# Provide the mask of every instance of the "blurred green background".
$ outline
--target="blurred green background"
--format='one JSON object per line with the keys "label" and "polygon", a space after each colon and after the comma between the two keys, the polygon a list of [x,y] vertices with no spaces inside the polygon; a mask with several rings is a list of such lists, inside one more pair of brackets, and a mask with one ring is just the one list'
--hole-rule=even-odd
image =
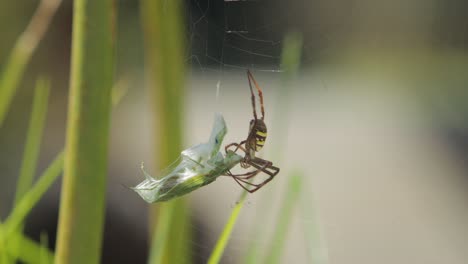
{"label": "blurred green background", "polygon": [[[264,91],[267,123],[269,127],[268,141],[261,155],[281,167],[281,173],[259,192],[249,195],[221,263],[242,263],[251,244],[267,249],[272,234],[277,230],[286,186],[292,171],[299,170],[303,180],[301,196],[291,215],[281,263],[465,263],[468,258],[468,211],[465,205],[468,198],[467,170],[468,140],[468,26],[466,1],[419,0],[411,1],[225,1],[186,1],[184,19],[187,32],[186,62],[190,65],[184,97],[184,148],[205,141],[209,135],[214,111],[224,113],[229,131],[225,144],[246,138],[251,112],[245,69],[250,68]],[[132,186],[142,180],[139,165],[142,160],[154,175],[165,165],[151,163],[154,134],[151,127],[150,104],[144,84],[143,40],[138,1],[121,0],[117,2],[118,18],[117,26],[116,79],[126,78],[130,89],[113,112],[111,134],[103,263],[144,263],[148,253],[147,206],[136,194],[121,186]],[[0,132],[0,215],[3,219],[10,212],[14,198],[14,188],[19,171],[37,74],[50,75],[52,88],[38,171],[42,171],[64,145],[69,75],[72,14],[72,1],[63,1],[46,34],[33,56]],[[241,189],[231,179],[221,178],[212,184],[187,195],[193,216],[190,226],[194,233],[190,243],[195,263],[205,263],[238,198]],[[16,39],[26,26],[36,7],[37,1],[0,1],[0,66],[4,65]],[[38,240],[41,230],[47,230],[53,250],[57,222],[60,185],[56,183],[28,218],[25,233]],[[284,36],[291,31],[301,32],[303,41],[301,68],[294,80],[285,82],[279,69]]]}

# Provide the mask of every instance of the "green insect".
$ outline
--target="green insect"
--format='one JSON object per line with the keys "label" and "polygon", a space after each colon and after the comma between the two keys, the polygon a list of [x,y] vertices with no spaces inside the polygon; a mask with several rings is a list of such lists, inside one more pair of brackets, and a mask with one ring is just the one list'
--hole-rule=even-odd
{"label": "green insect", "polygon": [[227,175],[228,171],[241,162],[243,158],[232,151],[227,151],[225,157],[219,152],[223,139],[227,132],[227,128],[224,119],[221,114],[216,114],[214,124],[210,138],[208,142],[194,146],[181,152],[180,163],[165,176],[159,180],[152,178],[144,169],[142,164],[141,168],[146,179],[132,189],[140,195],[146,202],[151,203],[170,200],[184,195],[193,191],[214,181],[220,176]]}

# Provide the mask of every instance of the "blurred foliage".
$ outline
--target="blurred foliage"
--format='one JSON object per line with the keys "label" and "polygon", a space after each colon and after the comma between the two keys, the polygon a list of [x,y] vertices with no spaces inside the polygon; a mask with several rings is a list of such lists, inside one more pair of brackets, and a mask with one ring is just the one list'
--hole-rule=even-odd
{"label": "blurred foliage", "polygon": [[[155,141],[154,150],[157,158],[156,163],[163,167],[167,166],[177,159],[182,148],[183,120],[186,67],[185,56],[184,52],[186,43],[184,38],[183,4],[181,0],[166,1],[162,0],[141,0],[141,20],[144,36],[146,76],[152,103],[154,128],[158,135]],[[175,200],[151,206],[150,219],[152,242],[149,263],[162,263],[191,262],[191,256],[190,243],[192,236],[190,213],[187,199],[183,197]]]}
{"label": "blurred foliage", "polygon": [[67,128],[67,136],[65,150],[64,171],[61,192],[56,254],[56,263],[99,263],[101,259],[102,240],[104,229],[104,221],[106,202],[108,152],[110,128],[111,101],[111,90],[114,80],[114,57],[116,18],[115,1],[75,0],[74,5],[70,87]]}
{"label": "blurred foliage", "polygon": [[[342,3],[333,3],[322,0],[309,2],[294,1],[287,4],[274,0],[267,9],[245,8],[244,12],[255,17],[255,22],[267,24],[270,34],[281,35],[292,27],[304,35],[291,35],[283,41],[285,48],[283,52],[283,65],[297,71],[296,61],[302,61],[305,66],[316,65],[332,73],[345,74],[367,78],[390,77],[398,79],[405,84],[395,88],[413,94],[414,103],[423,105],[428,117],[441,127],[456,128],[466,137],[468,125],[468,95],[466,70],[468,66],[466,20],[466,1],[418,1],[410,3],[399,1],[383,4],[369,1]],[[180,10],[173,11],[172,6],[183,1],[143,1],[140,10],[137,1],[122,1],[117,4],[119,10],[115,73],[137,71],[143,68],[143,55],[150,61],[148,75],[153,77],[157,88],[151,88],[155,119],[161,121],[154,127],[161,132],[161,142],[156,143],[155,149],[162,147],[161,158],[156,164],[163,167],[174,159],[182,148],[184,84],[186,72],[185,62],[189,55],[185,54],[184,26]],[[32,87],[38,72],[50,75],[54,85],[56,100],[64,104],[68,78],[71,29],[71,1],[65,1],[44,40],[39,46],[36,54],[18,63],[13,78],[2,80],[18,91],[11,102],[11,110],[0,130],[0,144],[2,148],[0,155],[2,174],[7,176],[1,178],[0,210],[5,213],[6,204],[13,195],[17,164],[20,159],[24,135],[40,137],[33,129],[27,129],[27,118],[31,110]],[[18,195],[16,207],[3,225],[1,233],[21,242],[7,245],[11,256],[29,263],[38,259],[42,253],[49,261],[53,254],[29,239],[9,229],[20,225],[45,192],[61,173],[63,158],[60,154],[32,187],[18,187],[24,195]],[[177,260],[190,258],[189,210],[184,200],[180,200],[158,218],[157,223],[160,236],[156,236],[153,245],[171,248],[163,254],[169,256],[178,255]],[[6,68],[16,41],[27,25],[37,7],[38,1],[0,1],[0,30],[2,37],[0,44],[0,68]],[[289,89],[281,89],[272,128],[282,137],[281,131],[286,128],[287,111],[292,107],[286,96],[291,94]],[[278,228],[268,248],[269,256],[274,259],[285,247],[287,224],[291,215],[278,216]],[[242,201],[234,208],[213,253],[219,261],[242,206]],[[204,14],[212,21],[224,21],[224,5],[217,5]],[[22,186],[29,186],[31,182],[28,178],[34,170],[35,150],[25,151],[30,154],[29,170],[25,165],[20,174],[27,175]],[[285,148],[285,141],[280,139],[272,146],[274,161],[282,159],[280,149]],[[292,208],[294,198],[293,187],[285,188],[288,198],[280,210],[285,211]],[[140,48],[141,32],[138,25],[140,13],[143,17],[141,22],[146,31],[144,50]],[[209,33],[203,41],[219,42],[218,34]],[[260,229],[255,233],[258,240],[267,241],[265,232]],[[161,14],[161,5],[154,9],[146,5],[160,4],[165,2],[167,10]],[[252,245],[249,249],[258,255],[253,259],[258,260],[260,252],[258,245]],[[293,76],[285,73],[283,87],[287,87]],[[244,64],[245,57],[226,54],[237,59],[239,64]],[[239,47],[249,46],[248,42],[242,42]],[[171,242],[168,235],[182,244]],[[156,35],[154,39],[148,38],[148,33]],[[189,8],[187,12],[194,12],[198,8]],[[198,1],[203,8],[207,1]],[[369,89],[363,87],[346,89]],[[262,39],[265,35],[253,36]],[[156,250],[153,255],[161,256]],[[179,237],[169,234],[178,233]]]}

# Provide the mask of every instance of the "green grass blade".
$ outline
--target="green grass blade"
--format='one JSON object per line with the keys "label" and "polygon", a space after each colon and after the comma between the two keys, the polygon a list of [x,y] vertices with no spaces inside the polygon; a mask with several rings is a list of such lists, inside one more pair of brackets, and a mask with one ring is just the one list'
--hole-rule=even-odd
{"label": "green grass blade", "polygon": [[128,75],[123,75],[114,85],[112,89],[112,106],[114,107],[120,103],[120,102],[123,98],[127,94],[129,86],[129,79]]}
{"label": "green grass blade", "polygon": [[[189,244],[185,240],[190,238],[190,230],[186,230],[190,227],[189,220],[190,222],[189,211],[187,207],[185,199],[179,198],[173,201],[164,203],[159,206],[158,212],[163,211],[163,213],[159,213],[157,219],[155,228],[156,232],[152,239],[149,261],[148,263],[167,263],[168,260],[177,262],[178,263],[191,263],[191,259],[189,257],[189,248],[185,248],[183,247]],[[167,257],[168,251],[175,252],[178,250],[182,252],[186,253]],[[177,232],[174,227],[183,228]],[[184,240],[184,243],[174,243],[180,240]]]}
{"label": "green grass blade", "polygon": [[27,27],[17,40],[3,69],[0,74],[0,127],[1,127],[11,104],[12,99],[16,92],[18,84],[22,77],[25,69],[39,42],[40,42],[48,28],[51,20],[62,0],[42,0],[40,3]]}
{"label": "green grass blade", "polygon": [[[56,156],[56,157],[43,174],[39,176],[39,180],[34,185],[17,203],[4,224],[0,224],[0,249],[3,247],[3,241],[13,241],[10,243],[4,243],[7,244],[8,254],[13,257],[28,263],[32,263],[38,259],[38,249],[34,246],[33,242],[25,238],[21,238],[20,234],[15,233],[15,229],[18,229],[29,213],[35,206],[50,187],[61,174],[63,170],[64,156],[63,151]],[[112,95],[112,100],[114,105],[118,104],[127,90],[127,83],[123,81],[119,81],[114,87]],[[33,250],[32,257],[28,257],[28,251],[22,251],[22,249],[25,245]],[[4,251],[0,250],[0,257],[6,258],[7,256]],[[48,249],[47,258],[49,259],[53,259],[53,255]],[[8,263],[10,262],[4,259],[2,263]]]}
{"label": "green grass blade", "polygon": [[307,256],[309,260],[308,263],[320,264],[324,264],[328,263],[328,251],[325,242],[320,233],[319,225],[316,221],[317,217],[313,206],[314,202],[309,196],[305,200],[303,195],[301,201],[301,213],[305,219],[309,219],[311,221],[304,221],[303,227],[305,231],[304,234],[307,250]]}
{"label": "green grass blade", "polygon": [[52,259],[49,257],[48,253],[49,253],[47,248],[48,246],[48,234],[45,232],[41,232],[40,235],[40,245],[42,246],[40,252],[40,254],[39,263],[44,264],[48,263],[52,263]]}
{"label": "green grass blade", "polygon": [[175,200],[173,206],[175,211],[172,215],[171,230],[171,236],[168,243],[171,243],[170,250],[170,254],[175,254],[172,258],[178,263],[191,263],[193,262],[191,253],[192,237],[190,210],[189,204],[186,198],[182,196],[182,198]]}
{"label": "green grass blade", "polygon": [[[182,148],[183,101],[186,69],[184,52],[185,48],[183,13],[183,0],[140,0],[141,20],[144,35],[145,57],[145,65],[154,114],[154,127],[160,136],[155,140],[154,151],[159,159],[155,162],[162,167],[170,164],[177,159]],[[157,205],[152,205],[150,209],[150,233],[153,243],[161,243],[150,247],[156,251],[150,253],[150,263],[180,263],[186,262],[191,263],[191,254],[190,247],[191,243],[190,214],[186,198],[181,198],[176,200]],[[169,229],[164,229],[165,224],[160,222],[170,221]]]}
{"label": "green grass blade", "polygon": [[[11,258],[10,257],[9,253],[5,248],[8,244],[5,236],[5,232],[3,231],[3,227],[4,226],[0,225],[0,258],[1,262],[0,263],[9,263],[13,261],[9,259]],[[12,243],[15,248],[17,248],[17,243]]]}
{"label": "green grass blade", "polygon": [[[5,257],[6,253],[13,258],[18,259],[25,263],[37,263],[42,256],[50,261],[44,263],[51,263],[54,257],[52,252],[48,248],[43,246],[36,242],[26,237],[19,233],[16,233],[11,236],[9,243],[5,244],[6,248],[0,245],[0,251]],[[1,262],[4,263],[12,263],[7,260],[2,260],[8,262]],[[0,226],[0,229],[3,229],[3,226]],[[21,245],[20,248],[15,245]]]}
{"label": "green grass blade", "polygon": [[111,101],[111,88],[113,83],[114,65],[114,38],[113,34],[116,27],[115,22],[115,2],[111,0],[74,0],[71,69],[69,104],[65,153],[64,174],[62,188],[57,239],[56,263],[87,263],[91,264],[100,262],[105,211],[105,200]]}
{"label": "green grass blade", "polygon": [[[156,226],[156,230],[159,230],[158,235],[153,235],[153,240],[151,244],[151,248],[150,252],[149,263],[163,263],[165,242],[169,240],[171,221],[174,217],[173,218],[175,207],[173,206],[169,206],[165,209],[165,213],[158,217]],[[166,205],[161,205],[164,206]]]}
{"label": "green grass blade", "polygon": [[[18,235],[17,234],[26,216],[36,204],[62,171],[63,167],[63,155],[61,152],[46,170],[32,189],[27,192],[19,201],[10,214],[3,225],[0,225],[0,249],[5,245],[8,245],[9,249],[15,251],[20,251],[20,245],[23,246],[23,244],[18,244],[23,240],[16,240],[12,238]],[[0,255],[4,258],[7,256],[0,251]],[[14,256],[14,254],[9,254]]]}
{"label": "green grass blade", "polygon": [[40,79],[36,83],[36,87],[32,110],[27,135],[24,153],[16,190],[15,203],[16,205],[20,199],[32,185],[34,174],[37,164],[45,121],[47,113],[49,90],[50,92],[50,84],[48,80]]}
{"label": "green grass blade", "polygon": [[241,195],[239,200],[231,212],[231,214],[218,240],[216,244],[214,249],[209,257],[208,264],[215,264],[219,263],[226,247],[230,237],[233,229],[237,220],[244,203],[247,193],[246,191],[243,191]]}
{"label": "green grass blade", "polygon": [[14,233],[15,233],[24,221],[25,218],[32,209],[38,202],[45,193],[60,175],[63,169],[64,157],[63,152],[59,154],[44,172],[30,190],[26,192],[24,196],[18,202],[6,220],[4,224],[4,234],[7,239]]}
{"label": "green grass blade", "polygon": [[[29,213],[36,205],[50,187],[61,174],[63,170],[64,158],[64,154],[62,150],[55,158],[45,171],[40,175],[38,180],[16,204],[13,210],[5,221],[4,226],[9,228],[0,228],[0,232],[2,230],[9,235],[19,227]],[[119,81],[113,90],[112,96],[114,104],[118,104],[125,93],[126,89],[124,83]]]}
{"label": "green grass blade", "polygon": [[276,223],[275,227],[276,227],[270,246],[268,247],[268,251],[266,259],[263,263],[275,264],[281,262],[281,256],[287,239],[287,235],[293,213],[293,210],[298,201],[299,200],[302,182],[303,174],[298,172],[290,175],[286,194],[279,212],[277,225]]}
{"label": "green grass blade", "polygon": [[[18,181],[15,199],[15,206],[30,187],[32,183],[34,174],[36,168],[40,147],[41,138],[43,133],[43,129],[47,112],[48,101],[48,97],[50,89],[48,82],[40,78],[36,83],[36,87],[33,105],[26,142],[20,174]],[[0,237],[1,243],[6,243],[10,231],[8,230],[1,230],[2,236]],[[9,242],[10,247],[15,247],[19,248],[19,244],[15,240]],[[3,261],[10,261],[5,253],[3,256]],[[21,225],[22,221],[20,221],[18,225]]]}
{"label": "green grass blade", "polygon": [[303,43],[301,34],[294,32],[285,35],[281,57],[281,71],[282,69],[281,77],[282,81],[281,86],[276,97],[276,105],[272,127],[272,131],[274,131],[278,138],[272,146],[273,159],[277,162],[283,158],[282,154],[286,145],[287,131],[289,121],[288,116],[290,112],[292,99],[291,101],[293,82],[297,77],[301,61],[302,47]]}

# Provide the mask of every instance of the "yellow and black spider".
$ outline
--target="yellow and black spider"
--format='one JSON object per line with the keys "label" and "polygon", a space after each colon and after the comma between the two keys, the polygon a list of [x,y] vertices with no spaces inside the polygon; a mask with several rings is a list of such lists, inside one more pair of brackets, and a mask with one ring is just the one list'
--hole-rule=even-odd
{"label": "yellow and black spider", "polygon": [[[235,147],[234,152],[240,149],[245,152],[245,156],[241,161],[241,167],[245,168],[254,167],[256,170],[241,174],[232,174],[229,170],[227,175],[232,177],[242,188],[251,193],[255,192],[271,180],[279,173],[280,169],[274,166],[272,162],[255,156],[255,153],[261,150],[265,143],[267,135],[267,128],[264,119],[265,115],[262,91],[252,74],[248,69],[247,74],[251,95],[251,102],[253,109],[253,118],[250,122],[249,130],[247,138],[239,143],[234,143],[228,144],[225,148],[226,153],[230,147]],[[252,81],[257,90],[260,101],[261,111],[261,118],[259,119],[256,112],[255,95],[252,86]],[[269,177],[260,183],[254,184],[248,180],[252,178],[262,171],[269,176]],[[253,186],[250,189],[246,186]]]}

